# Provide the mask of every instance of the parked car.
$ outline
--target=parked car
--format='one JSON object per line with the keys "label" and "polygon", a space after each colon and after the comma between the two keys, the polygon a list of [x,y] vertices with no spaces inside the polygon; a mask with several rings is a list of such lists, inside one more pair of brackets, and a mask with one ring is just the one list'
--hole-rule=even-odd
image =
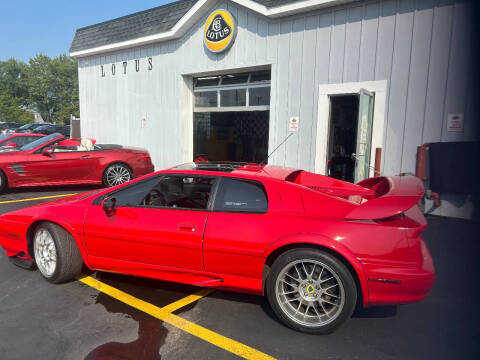
{"label": "parked car", "polygon": [[34,128],[33,131],[36,133],[40,133],[45,135],[49,135],[55,132],[56,132],[56,125],[52,124],[45,124]]}
{"label": "parked car", "polygon": [[66,138],[58,132],[50,135],[43,137],[24,146],[17,151],[0,153],[0,193],[8,188],[31,186],[84,184],[102,184],[106,186],[114,186],[128,181],[136,177],[151,173],[154,169],[148,151],[141,149],[124,147],[120,145],[93,145],[89,139],[82,140],[80,146],[60,146],[59,143]]}
{"label": "parked car", "polygon": [[39,134],[17,133],[8,133],[4,134],[0,134],[0,151],[11,150],[16,150],[22,147],[27,144],[32,142],[44,136],[45,135]]}
{"label": "parked car", "polygon": [[57,125],[51,124],[47,124],[36,128],[34,130],[35,133],[41,133],[39,134],[49,135],[53,133],[60,133],[66,137],[70,137],[70,126]]}
{"label": "parked car", "polygon": [[22,124],[14,122],[1,122],[0,125],[0,133],[5,133],[9,131],[10,130],[14,130],[21,126]]}
{"label": "parked car", "polygon": [[66,137],[70,137],[70,131],[71,133],[70,126],[71,125],[57,125],[57,127],[56,132],[60,133]]}
{"label": "parked car", "polygon": [[93,270],[101,270],[255,294],[265,294],[274,312],[282,322],[294,329],[310,333],[329,333],[350,317],[357,303],[364,306],[383,305],[416,302],[426,297],[434,282],[434,269],[431,256],[420,234],[426,227],[426,221],[417,204],[424,191],[421,181],[413,176],[369,178],[356,185],[305,171],[269,165],[265,166],[199,162],[167,169],[113,188],[85,193],[5,214],[0,217],[0,243],[15,264],[26,267],[37,265],[44,278],[53,283],[69,281],[79,275],[83,265]]}
{"label": "parked car", "polygon": [[29,133],[34,132],[35,129],[41,126],[45,125],[45,123],[27,123],[29,124],[25,124],[15,130],[16,132],[21,133]]}

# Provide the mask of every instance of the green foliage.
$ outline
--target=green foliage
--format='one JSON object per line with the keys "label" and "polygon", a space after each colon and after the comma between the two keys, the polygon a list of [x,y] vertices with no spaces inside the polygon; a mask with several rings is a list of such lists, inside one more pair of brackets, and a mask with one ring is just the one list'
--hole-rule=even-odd
{"label": "green foliage", "polygon": [[24,105],[28,96],[28,89],[26,83],[26,74],[27,64],[12,58],[8,60],[0,63],[0,121],[5,121],[9,122],[13,121],[24,122],[32,122],[34,118],[33,114],[27,111]]}
{"label": "green foliage", "polygon": [[31,111],[38,111],[46,122],[54,121],[58,123],[69,123],[70,113],[79,117],[78,84],[77,61],[65,55],[61,55],[53,59],[40,53],[26,64],[13,58],[4,62],[0,62],[0,121],[13,121],[24,122],[33,121],[33,115]]}

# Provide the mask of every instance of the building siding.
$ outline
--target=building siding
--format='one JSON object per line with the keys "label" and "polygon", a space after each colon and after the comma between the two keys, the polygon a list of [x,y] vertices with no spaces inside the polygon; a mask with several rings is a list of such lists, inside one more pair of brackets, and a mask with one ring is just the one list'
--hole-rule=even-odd
{"label": "building siding", "polygon": [[[267,65],[271,65],[272,79],[269,149],[274,149],[287,135],[287,123],[290,116],[300,115],[300,128],[298,136],[294,136],[272,156],[269,163],[315,170],[315,143],[317,119],[318,86],[322,84],[379,80],[387,80],[382,170],[387,175],[414,171],[416,147],[426,142],[473,140],[478,113],[473,104],[474,85],[470,83],[470,27],[469,6],[466,2],[441,0],[389,0],[358,3],[272,20],[228,1],[222,1],[214,8],[227,8],[238,20],[238,35],[232,48],[223,54],[213,54],[205,50],[203,44],[203,26],[206,15],[180,39],[113,53],[82,58],[79,62],[80,103],[83,135],[94,137],[101,142],[117,142],[129,145],[148,147],[156,168],[163,168],[187,160],[181,140],[185,135],[181,119],[181,108],[186,104],[182,91],[183,75]],[[447,113],[465,113],[464,133],[449,133],[446,128]],[[135,72],[134,59],[140,59],[141,71]],[[153,57],[153,70],[147,71],[147,59]],[[127,75],[123,74],[122,62],[128,60]],[[100,77],[100,65],[105,67],[106,77]],[[111,63],[116,65],[116,76],[111,75]],[[140,127],[142,119],[146,120],[147,127]]]}

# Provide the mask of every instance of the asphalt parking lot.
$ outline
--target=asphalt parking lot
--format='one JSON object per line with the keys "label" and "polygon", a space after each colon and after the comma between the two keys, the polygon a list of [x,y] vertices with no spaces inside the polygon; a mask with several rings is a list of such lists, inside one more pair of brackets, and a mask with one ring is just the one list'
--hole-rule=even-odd
{"label": "asphalt parking lot", "polygon": [[[475,222],[435,217],[428,217],[429,226],[424,235],[434,259],[437,277],[433,290],[427,299],[417,304],[357,310],[349,321],[334,334],[324,336],[306,335],[286,328],[277,321],[263,297],[200,288],[159,281],[105,273],[88,273],[78,281],[60,285],[52,285],[43,280],[38,271],[32,272],[15,267],[6,258],[4,252],[0,251],[0,359],[229,359],[241,356],[249,358],[310,359],[480,359],[479,335],[479,287],[477,281],[480,271],[478,257],[480,253],[479,224]],[[77,188],[17,190],[0,196],[0,214],[63,196],[92,189],[83,187]]]}

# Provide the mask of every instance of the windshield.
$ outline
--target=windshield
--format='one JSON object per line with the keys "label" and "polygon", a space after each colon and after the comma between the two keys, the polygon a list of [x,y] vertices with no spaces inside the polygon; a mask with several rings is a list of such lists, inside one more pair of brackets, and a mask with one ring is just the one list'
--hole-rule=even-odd
{"label": "windshield", "polygon": [[59,136],[62,134],[56,133],[43,137],[39,138],[39,139],[32,142],[23,146],[20,150],[25,151],[33,149],[43,144],[45,144]]}
{"label": "windshield", "polygon": [[9,137],[11,137],[11,135],[9,134],[0,134],[0,141],[5,139]]}
{"label": "windshield", "polygon": [[22,126],[17,129],[18,130],[22,130],[27,129],[33,126],[34,124],[29,123],[29,124],[22,125]]}

